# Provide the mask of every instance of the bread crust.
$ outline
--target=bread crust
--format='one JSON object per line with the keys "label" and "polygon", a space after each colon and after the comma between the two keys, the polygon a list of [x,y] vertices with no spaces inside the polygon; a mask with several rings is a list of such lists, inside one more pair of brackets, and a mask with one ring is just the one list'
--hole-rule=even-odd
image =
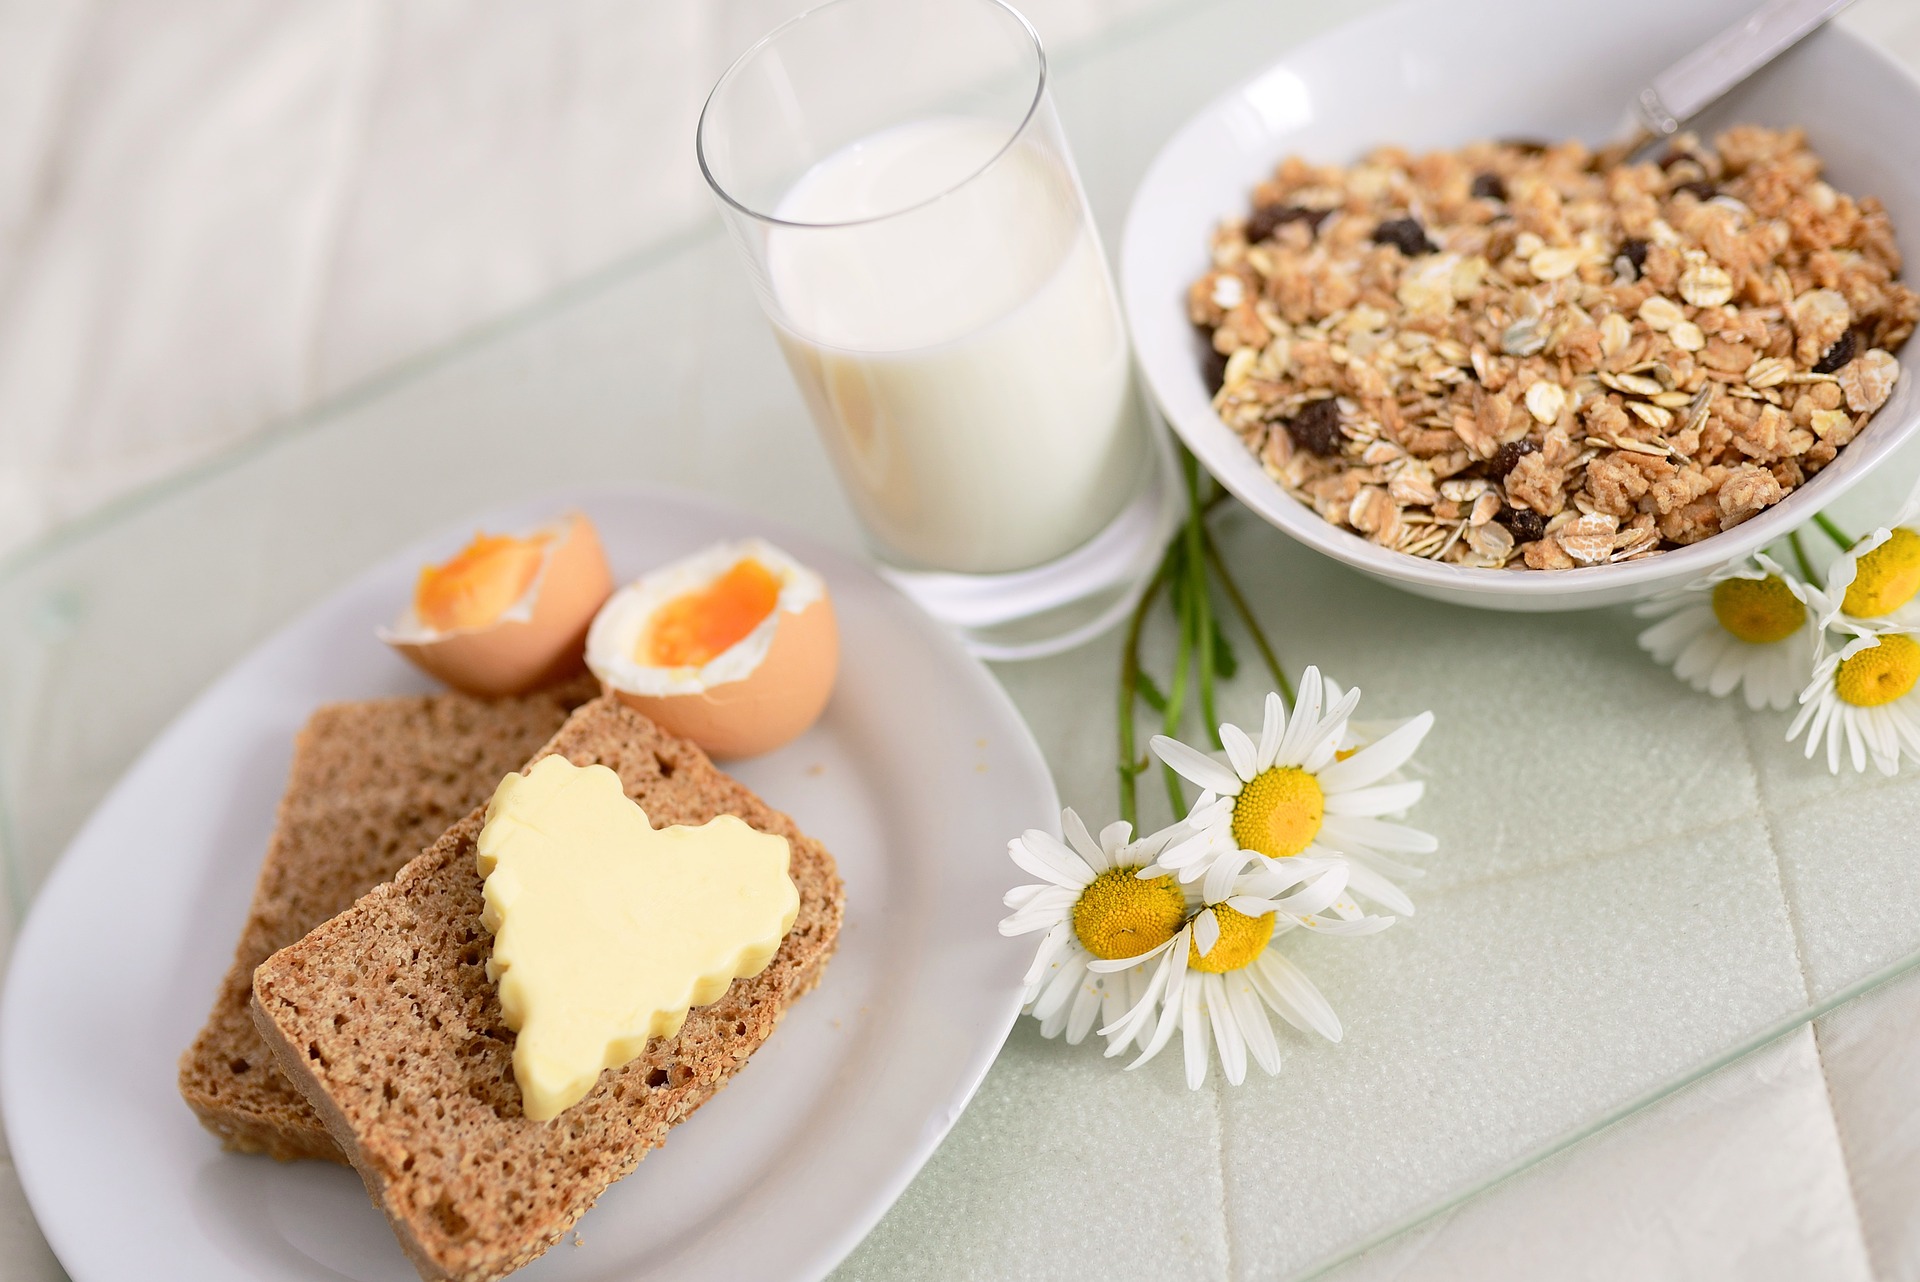
{"label": "bread crust", "polygon": [[454,692],[333,704],[315,711],[298,736],[276,823],[235,952],[205,1025],[179,1061],[179,1090],[200,1121],[231,1149],[279,1158],[346,1159],[312,1108],[275,1065],[249,1014],[253,972],[257,965],[389,878],[459,818],[486,799],[500,779],[551,738],[571,710],[599,694],[597,683],[585,677],[521,698],[487,701]]}
{"label": "bread crust", "polygon": [[484,969],[492,938],[480,923],[482,884],[473,859],[484,808],[465,816],[393,879],[259,966],[253,980],[252,1017],[284,1074],[314,1106],[330,1137],[352,1162],[423,1278],[453,1282],[493,1282],[546,1251],[606,1189],[733,1076],[799,996],[814,986],[836,943],[844,906],[842,887],[831,855],[700,753],[610,697],[580,708],[538,756],[559,752],[577,765],[609,765],[655,824],[698,823],[728,812],[791,842],[790,871],[802,901],[796,923],[767,967],[754,977],[737,979],[718,1001],[692,1011],[676,1037],[655,1040],[629,1065],[605,1071],[587,1097],[548,1123],[526,1119],[510,1063],[514,1040]]}

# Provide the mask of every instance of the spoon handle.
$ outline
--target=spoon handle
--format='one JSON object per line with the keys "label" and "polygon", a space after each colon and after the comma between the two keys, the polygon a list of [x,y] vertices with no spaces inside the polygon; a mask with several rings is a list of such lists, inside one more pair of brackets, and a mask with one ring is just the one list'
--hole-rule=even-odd
{"label": "spoon handle", "polygon": [[1656,138],[1675,134],[1684,122],[1841,11],[1852,0],[1772,0],[1657,75],[1636,94],[1632,108],[1641,125]]}

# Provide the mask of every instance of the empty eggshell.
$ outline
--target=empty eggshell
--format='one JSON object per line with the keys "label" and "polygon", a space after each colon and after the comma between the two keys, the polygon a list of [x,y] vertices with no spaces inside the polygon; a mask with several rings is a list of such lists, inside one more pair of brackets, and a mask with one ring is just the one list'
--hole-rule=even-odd
{"label": "empty eggshell", "polygon": [[[791,741],[818,720],[831,692],[838,665],[838,624],[823,580],[779,549],[757,538],[717,545],[648,574],[616,592],[595,619],[587,641],[587,664],[611,692],[670,731],[689,739],[717,758],[738,758],[761,754]],[[662,666],[648,660],[651,631],[662,608],[708,587],[749,559],[766,568],[780,584],[773,608],[741,639],[700,665]]]}
{"label": "empty eggshell", "polygon": [[412,602],[399,622],[380,633],[382,639],[425,671],[461,691],[487,698],[525,693],[580,668],[586,635],[596,612],[612,592],[612,577],[594,526],[583,514],[569,513],[547,527],[524,537],[550,536],[539,571],[522,596],[499,617],[476,627],[437,631],[424,623]]}

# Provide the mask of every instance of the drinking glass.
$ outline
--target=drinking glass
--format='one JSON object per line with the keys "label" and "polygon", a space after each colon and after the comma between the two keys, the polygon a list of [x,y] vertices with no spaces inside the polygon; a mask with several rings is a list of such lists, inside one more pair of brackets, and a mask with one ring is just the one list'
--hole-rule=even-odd
{"label": "drinking glass", "polygon": [[833,0],[784,24],[747,51],[720,79],[703,110],[696,141],[700,163],[880,570],[989,658],[1051,654],[1089,638],[1124,613],[1145,581],[1171,528],[1174,498],[1163,433],[1143,415],[1112,278],[1047,87],[1046,56],[1030,23],[1000,0]]}

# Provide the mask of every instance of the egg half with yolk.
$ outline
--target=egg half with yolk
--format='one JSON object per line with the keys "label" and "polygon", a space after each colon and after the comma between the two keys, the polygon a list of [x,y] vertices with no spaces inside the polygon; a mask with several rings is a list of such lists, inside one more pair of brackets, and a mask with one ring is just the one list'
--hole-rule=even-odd
{"label": "egg half with yolk", "polygon": [[838,671],[838,631],[827,589],[819,576],[762,539],[722,543],[649,573],[613,594],[594,621],[587,640],[587,662],[597,677],[624,702],[719,758],[739,758],[771,751],[801,734],[820,716]]}
{"label": "egg half with yolk", "polygon": [[571,513],[543,528],[521,535],[479,533],[451,559],[422,568],[405,614],[380,637],[424,670],[457,689],[487,698],[523,693],[580,668],[586,634],[594,615],[612,591],[612,577],[594,526],[583,514]]}

